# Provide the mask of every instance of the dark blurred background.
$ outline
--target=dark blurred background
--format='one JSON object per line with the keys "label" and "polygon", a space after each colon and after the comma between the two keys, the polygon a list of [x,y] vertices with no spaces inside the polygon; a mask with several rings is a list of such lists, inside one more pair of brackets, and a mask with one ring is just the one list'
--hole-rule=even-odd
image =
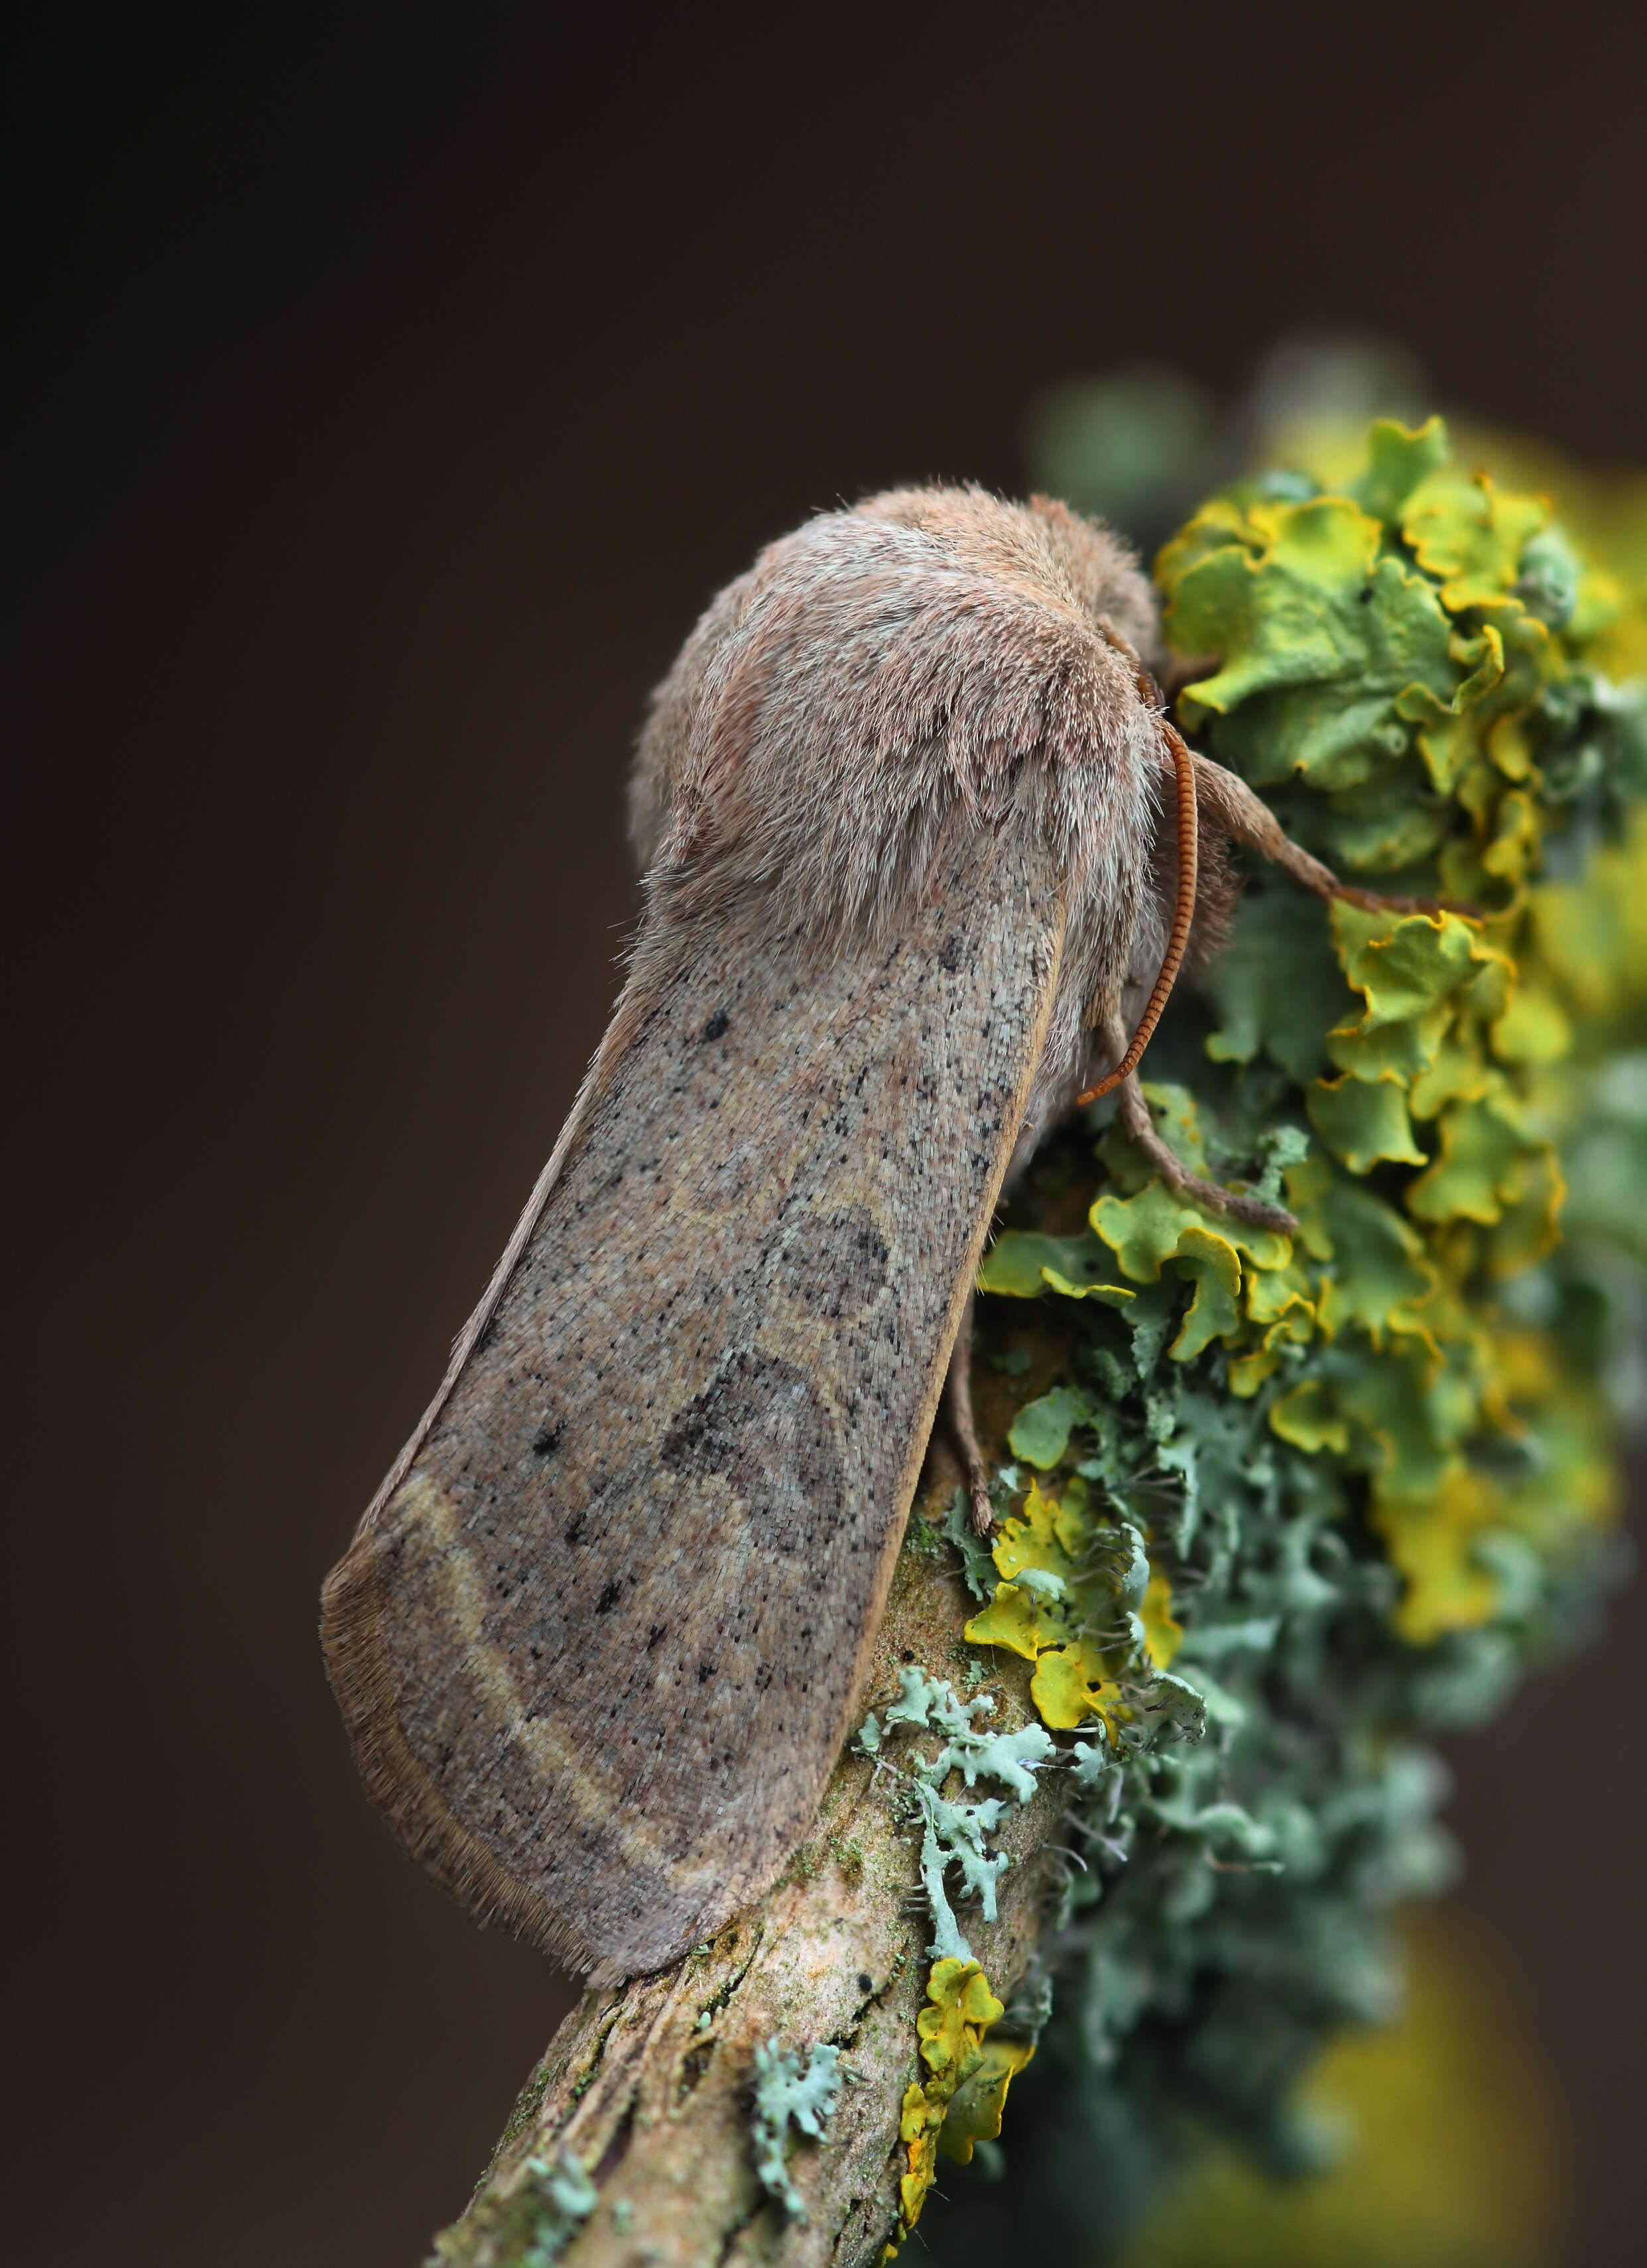
{"label": "dark blurred background", "polygon": [[[810,510],[912,475],[1020,484],[1025,408],[1044,384],[1148,358],[1233,394],[1274,337],[1315,322],[1407,340],[1451,401],[1595,459],[1647,459],[1645,39],[1599,9],[1146,11],[1045,6],[596,12],[574,33],[543,9],[168,0],[107,16],[66,0],[13,21],[4,40],[4,446],[12,1228],[4,1277],[23,1421],[10,1431],[9,1842],[14,2257],[57,2262],[401,2268],[458,2208],[569,1989],[536,1955],[479,1933],[403,1861],[358,1791],[314,1644],[317,1584],[421,1408],[532,1182],[601,1029],[634,895],[621,837],[621,777],[644,697],[713,588]],[[1508,1943],[1576,2129],[1582,2268],[1634,2257],[1647,2211],[1643,1603],[1624,1600],[1604,1652],[1531,1689],[1504,1723],[1457,1751],[1472,1904]]]}

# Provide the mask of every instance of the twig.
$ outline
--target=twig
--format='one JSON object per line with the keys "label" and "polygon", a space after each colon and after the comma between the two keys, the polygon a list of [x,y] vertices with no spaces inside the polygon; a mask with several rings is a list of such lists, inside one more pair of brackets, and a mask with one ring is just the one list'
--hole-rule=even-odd
{"label": "twig", "polygon": [[[831,1778],[813,1836],[772,1891],[671,1970],[587,1994],[565,2021],[522,2096],[467,2213],[436,2242],[442,2268],[752,2268],[756,2263],[854,2268],[877,2260],[894,2226],[907,2153],[897,2136],[902,2095],[920,2073],[916,2023],[929,1969],[930,1918],[919,1895],[919,1847],[868,1758],[846,1751]],[[850,2053],[855,2086],[840,2094],[821,2143],[797,2141],[788,2170],[807,2207],[804,2224],[764,2194],[756,2176],[749,2118],[755,2048],[769,2039],[794,2050],[831,2041]],[[994,1991],[1004,1999],[1034,1950],[1058,1862],[1048,1847],[1062,1820],[1060,1802],[1045,1790],[1004,1821],[997,1842],[1011,1854],[994,1925],[964,1906],[959,1918]],[[911,1658],[944,1675],[971,1602],[957,1576],[909,1550],[901,1556],[867,1690],[897,1688],[898,1668]],[[1016,1716],[1028,1716],[1027,1665],[1016,1664],[1001,1684]],[[554,2200],[557,2178],[572,2212]]]}

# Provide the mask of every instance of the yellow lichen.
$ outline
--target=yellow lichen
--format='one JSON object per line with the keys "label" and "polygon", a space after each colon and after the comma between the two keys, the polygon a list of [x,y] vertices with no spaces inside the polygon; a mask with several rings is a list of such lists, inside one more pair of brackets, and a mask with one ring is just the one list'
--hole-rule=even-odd
{"label": "yellow lichen", "polygon": [[1128,1715],[1115,1677],[1124,1651],[1094,1635],[1114,1624],[1114,1589],[1089,1562],[1096,1531],[1087,1505],[1086,1484],[1076,1476],[1066,1483],[1060,1500],[1032,1483],[1021,1513],[1005,1521],[992,1553],[1001,1581],[990,1603],[965,1624],[964,1636],[975,1645],[1001,1645],[1036,1664],[1030,1693],[1044,1722],[1057,1731],[1102,1721],[1111,1734]]}
{"label": "yellow lichen", "polygon": [[889,2261],[917,2223],[934,2177],[938,2149],[964,2163],[971,2159],[974,2142],[998,2135],[1008,2084],[1035,2053],[1031,2043],[1004,2041],[986,2043],[985,2035],[1005,2012],[978,1962],[946,1958],[933,1964],[927,1984],[927,2002],[917,2019],[920,2058],[929,2076],[907,2087],[901,2102],[899,2133],[907,2163],[899,2183],[900,2210],[897,2228],[882,2258]]}

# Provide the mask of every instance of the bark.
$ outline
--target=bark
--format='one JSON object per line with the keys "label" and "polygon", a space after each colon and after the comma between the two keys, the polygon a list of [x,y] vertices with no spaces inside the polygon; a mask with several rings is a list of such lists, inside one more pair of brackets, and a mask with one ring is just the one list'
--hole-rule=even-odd
{"label": "bark", "polygon": [[[442,2268],[734,2268],[765,2264],[851,2268],[878,2259],[898,2219],[898,2182],[909,2161],[898,2133],[901,2098],[922,2068],[915,2020],[924,2000],[932,1930],[918,1874],[918,1836],[899,1819],[892,1777],[848,1749],[830,1781],[813,1835],[771,1892],[670,1970],[587,1993],[564,2022],[526,2088],[468,2211],[436,2243]],[[923,1542],[920,1522],[952,1485],[946,1476],[912,1514],[860,1712],[896,1695],[902,1661],[956,1680],[978,1653],[960,1638],[972,1604],[959,1578]],[[766,2195],[757,2176],[750,2116],[755,2049],[765,2041],[805,2055],[818,2042],[838,2044],[843,2083],[822,2141],[795,2140],[788,2170],[807,2206],[804,2222]],[[986,1924],[976,1906],[956,1906],[963,1928],[996,1994],[1007,2000],[1034,1949],[1057,1857],[1050,1849],[1064,1806],[1049,1772],[1028,1805],[1013,1805],[998,1839],[1013,1861],[999,1884],[999,1919]],[[994,1722],[1008,1729],[1029,1717],[1028,1665],[999,1656],[986,1686],[1001,1701]],[[556,2180],[574,2201],[571,2213],[553,2200]],[[578,2197],[578,2168],[598,2194]]]}

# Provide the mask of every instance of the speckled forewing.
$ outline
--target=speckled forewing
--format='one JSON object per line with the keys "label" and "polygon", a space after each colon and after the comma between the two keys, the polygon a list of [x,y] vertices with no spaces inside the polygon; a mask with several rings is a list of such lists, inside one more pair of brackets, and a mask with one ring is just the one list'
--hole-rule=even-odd
{"label": "speckled forewing", "polygon": [[625,1012],[626,1043],[607,1052],[558,1177],[483,1333],[398,1488],[361,1528],[332,1607],[332,1667],[374,1788],[425,1857],[473,1904],[576,1958],[631,1971],[657,1965],[705,1936],[764,1886],[806,1830],[853,1709],[956,1324],[1041,1046],[1062,932],[1059,875],[1047,856],[1007,839],[957,855],[897,938],[818,961],[782,940],[697,951]]}

